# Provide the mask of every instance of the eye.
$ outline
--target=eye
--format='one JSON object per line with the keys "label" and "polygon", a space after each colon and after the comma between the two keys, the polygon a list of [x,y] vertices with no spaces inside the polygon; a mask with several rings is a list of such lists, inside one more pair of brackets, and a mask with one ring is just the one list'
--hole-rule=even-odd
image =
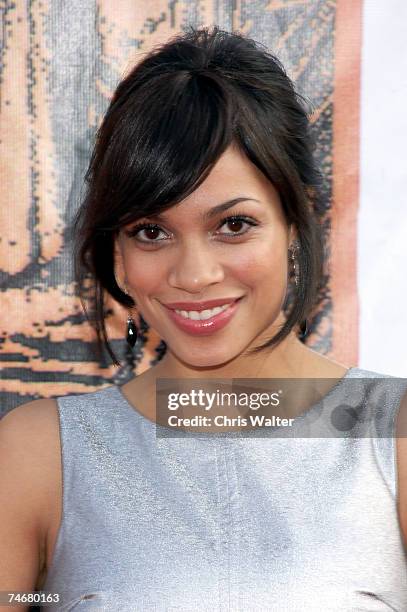
{"label": "eye", "polygon": [[[158,225],[153,223],[139,223],[130,230],[126,231],[126,234],[130,237],[136,237],[137,241],[145,243],[161,242],[164,239],[157,240],[157,233],[163,232],[164,233]],[[147,232],[146,233],[147,239],[143,239],[139,238],[139,234],[143,231]]]}
{"label": "eye", "polygon": [[[159,225],[152,223],[139,223],[131,229],[126,231],[126,233],[129,237],[134,238],[140,243],[151,245],[160,243],[166,241],[166,238],[159,238],[160,234],[168,235],[160,227]],[[220,228],[226,225],[230,225],[230,227],[235,228],[230,232],[220,232],[220,235],[229,238],[239,237],[249,232],[251,226],[257,226],[258,224],[253,218],[242,215],[235,215],[224,218],[219,225]],[[244,231],[239,231],[239,228],[241,228],[242,224],[248,226]],[[141,232],[145,232],[145,238],[140,238]]]}
{"label": "eye", "polygon": [[[249,231],[250,231],[250,226],[255,226],[258,224],[252,218],[241,215],[235,215],[224,218],[221,224],[221,228],[224,225],[229,225],[235,229],[231,232],[225,234],[221,232],[221,235],[225,235],[230,237],[241,236]],[[245,231],[238,231],[241,224],[245,224],[249,226],[249,228],[246,228]]]}

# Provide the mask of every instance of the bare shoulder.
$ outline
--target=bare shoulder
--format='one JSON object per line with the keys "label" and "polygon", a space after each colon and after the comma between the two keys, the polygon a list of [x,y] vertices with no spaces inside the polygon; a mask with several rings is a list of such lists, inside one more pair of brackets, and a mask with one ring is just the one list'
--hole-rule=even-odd
{"label": "bare shoulder", "polygon": [[[42,426],[49,427],[50,423],[58,424],[57,405],[55,399],[41,398],[20,405],[8,411],[0,420],[2,430],[10,433],[17,432],[23,435],[33,427],[41,431]],[[44,435],[48,432],[44,429]]]}
{"label": "bare shoulder", "polygon": [[45,569],[47,558],[47,538],[58,514],[61,483],[59,420],[56,400],[43,398],[22,404],[8,411],[0,420],[0,443],[1,483],[8,495],[14,497],[19,510],[19,516],[15,518],[17,532],[22,522],[30,535],[32,546],[37,548],[38,571],[36,577],[41,584],[41,576]]}
{"label": "bare shoulder", "polygon": [[400,526],[404,540],[404,544],[407,549],[407,392],[401,400],[396,421],[396,445],[397,479],[398,497],[397,501]]}
{"label": "bare shoulder", "polygon": [[7,447],[7,455],[14,456],[18,451],[21,461],[26,460],[27,473],[32,472],[32,476],[42,474],[41,482],[47,476],[50,469],[49,459],[55,454],[55,450],[59,451],[59,422],[56,399],[43,398],[20,405],[6,413],[0,421],[0,435],[3,447]]}
{"label": "bare shoulder", "polygon": [[36,483],[40,485],[40,492],[49,493],[52,484],[51,476],[55,475],[55,459],[60,457],[59,420],[56,399],[42,398],[17,406],[5,414],[0,421],[0,436],[3,458],[8,457],[18,464],[28,479],[35,479]]}

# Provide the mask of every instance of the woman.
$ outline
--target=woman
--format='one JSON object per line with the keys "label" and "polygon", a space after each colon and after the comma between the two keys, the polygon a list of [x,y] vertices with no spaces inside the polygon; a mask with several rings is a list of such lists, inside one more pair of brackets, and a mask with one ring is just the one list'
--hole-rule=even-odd
{"label": "woman", "polygon": [[[34,590],[34,586],[62,596],[50,609],[123,610],[407,610],[407,577],[403,541],[406,537],[407,453],[403,438],[397,440],[398,482],[392,459],[396,448],[393,426],[406,390],[401,380],[385,376],[333,361],[306,347],[297,336],[317,298],[322,268],[320,177],[314,163],[306,108],[277,59],[247,37],[213,28],[187,32],[148,54],[118,86],[100,129],[87,176],[88,192],[75,220],[77,280],[84,297],[89,278],[94,282],[92,319],[114,362],[119,363],[106,337],[104,299],[106,292],[129,309],[127,340],[133,345],[141,317],[164,339],[166,352],[155,366],[120,387],[110,386],[92,393],[31,402],[9,412],[1,422],[1,478],[0,533],[3,543],[0,590]],[[316,416],[324,400],[331,399],[336,410],[347,398],[351,378],[362,382],[362,395],[356,395],[355,414],[362,423],[372,389],[378,389],[388,437],[360,436],[307,437],[299,433],[256,436],[168,436],[156,417],[156,380],[161,379],[324,379],[323,400],[314,403],[309,392],[286,405],[295,421]]]}

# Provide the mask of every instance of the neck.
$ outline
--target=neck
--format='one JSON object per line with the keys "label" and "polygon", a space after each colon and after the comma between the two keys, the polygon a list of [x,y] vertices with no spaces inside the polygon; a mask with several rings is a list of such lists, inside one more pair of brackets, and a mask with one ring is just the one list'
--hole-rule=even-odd
{"label": "neck", "polygon": [[211,366],[194,366],[181,360],[169,349],[163,358],[154,368],[157,377],[170,378],[241,378],[301,377],[309,375],[309,360],[317,354],[302,343],[296,336],[295,332],[291,332],[279,345],[262,351],[256,354],[249,355],[247,351],[240,354],[228,362]]}

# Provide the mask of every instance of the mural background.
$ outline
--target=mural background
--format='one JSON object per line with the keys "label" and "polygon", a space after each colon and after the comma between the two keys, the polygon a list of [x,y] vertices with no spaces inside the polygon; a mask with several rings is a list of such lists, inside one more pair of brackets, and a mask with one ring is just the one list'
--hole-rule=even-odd
{"label": "mural background", "polygon": [[[144,52],[191,24],[196,26],[216,23],[227,30],[237,29],[262,42],[280,58],[302,94],[311,100],[315,109],[311,120],[318,139],[317,156],[324,170],[326,213],[324,229],[329,256],[325,286],[306,341],[311,347],[348,365],[372,366],[360,362],[360,280],[358,276],[358,218],[360,199],[361,62],[363,15],[368,3],[357,0],[240,0],[152,0],[82,1],[2,0],[0,6],[2,11],[0,152],[0,414],[17,405],[36,398],[86,392],[127,379],[151,367],[164,348],[156,333],[143,326],[141,340],[135,350],[133,364],[120,368],[95,361],[95,337],[82,312],[73,280],[70,237],[67,228],[79,203],[85,173],[95,133],[116,84]],[[116,354],[125,358],[125,310],[111,300],[112,315],[108,319],[108,329]],[[406,356],[399,369],[387,372],[399,376],[407,375]],[[405,221],[399,210],[399,223]]]}

